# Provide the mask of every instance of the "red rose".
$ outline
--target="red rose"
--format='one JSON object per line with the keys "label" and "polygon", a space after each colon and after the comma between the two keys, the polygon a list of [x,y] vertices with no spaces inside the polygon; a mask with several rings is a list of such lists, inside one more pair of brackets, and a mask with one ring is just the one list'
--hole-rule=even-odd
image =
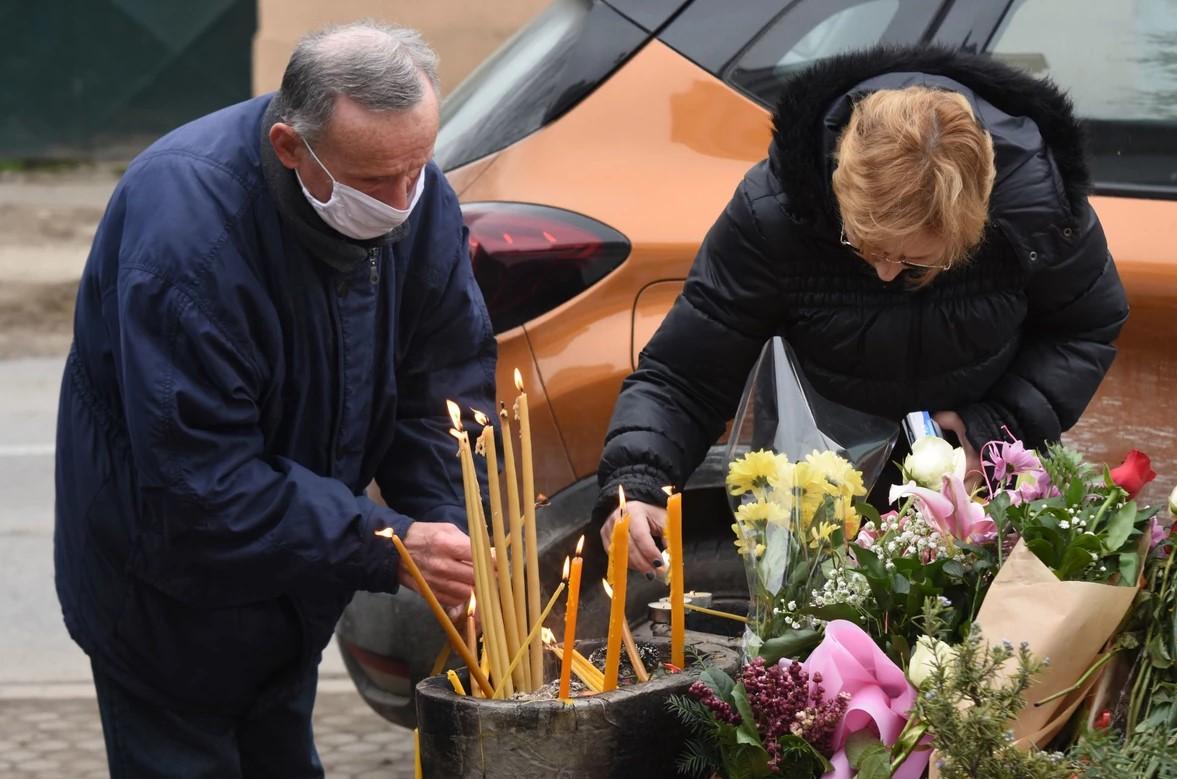
{"label": "red rose", "polygon": [[1156,477],[1156,473],[1152,470],[1149,456],[1139,451],[1134,449],[1129,452],[1121,465],[1111,470],[1110,474],[1114,483],[1126,491],[1130,498],[1134,498],[1144,486]]}

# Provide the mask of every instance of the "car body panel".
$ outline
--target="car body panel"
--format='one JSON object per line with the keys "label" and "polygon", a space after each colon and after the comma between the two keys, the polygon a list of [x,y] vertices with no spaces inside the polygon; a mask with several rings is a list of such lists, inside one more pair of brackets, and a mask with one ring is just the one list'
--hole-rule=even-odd
{"label": "car body panel", "polygon": [[[523,326],[576,478],[594,473],[620,383],[632,369],[634,291],[669,278],[683,278],[703,237],[750,165],[763,156],[771,132],[767,112],[661,43],[652,40],[625,67],[565,116],[500,153],[463,191],[463,200],[541,203],[591,216],[624,234],[634,247],[624,264],[592,288]],[[562,485],[538,480],[537,484],[548,493]],[[500,394],[509,388],[500,381]]]}

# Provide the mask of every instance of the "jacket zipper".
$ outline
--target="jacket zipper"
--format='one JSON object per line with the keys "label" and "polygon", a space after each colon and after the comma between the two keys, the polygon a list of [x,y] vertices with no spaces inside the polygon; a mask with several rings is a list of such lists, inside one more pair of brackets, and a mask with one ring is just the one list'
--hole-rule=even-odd
{"label": "jacket zipper", "polygon": [[328,446],[329,474],[334,477],[337,466],[337,454],[343,419],[343,401],[346,379],[346,370],[343,339],[342,334],[342,318],[339,307],[339,300],[337,295],[331,295],[330,305],[334,330],[337,358],[336,385],[336,406]]}
{"label": "jacket zipper", "polygon": [[370,270],[369,275],[370,285],[375,286],[379,283],[379,269],[377,261],[377,250],[373,248],[368,250],[368,258]]}

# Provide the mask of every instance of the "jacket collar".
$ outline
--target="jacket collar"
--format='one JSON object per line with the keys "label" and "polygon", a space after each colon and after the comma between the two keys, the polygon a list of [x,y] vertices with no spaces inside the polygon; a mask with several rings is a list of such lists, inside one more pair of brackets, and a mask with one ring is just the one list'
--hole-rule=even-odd
{"label": "jacket collar", "polygon": [[[1078,209],[1088,194],[1090,179],[1083,152],[1083,132],[1073,114],[1070,100],[1054,85],[987,57],[939,48],[876,47],[829,58],[796,73],[782,88],[773,117],[773,137],[769,154],[770,169],[788,197],[788,207],[793,216],[804,221],[836,224],[838,217],[831,184],[834,145],[857,99],[877,89],[894,89],[918,83],[962,92],[973,104],[975,112],[993,136],[1000,160],[1003,145],[1010,150],[1037,152],[1020,147],[1034,142],[1037,133],[1051,150],[1072,209]],[[1038,133],[1019,131],[1026,128],[1017,118],[1027,118],[1037,127]]]}
{"label": "jacket collar", "polygon": [[280,96],[275,95],[263,114],[259,141],[261,165],[268,190],[273,198],[283,222],[289,226],[298,242],[311,254],[338,271],[349,272],[367,261],[369,249],[378,249],[399,240],[407,231],[407,222],[387,235],[368,240],[355,240],[343,235],[326,224],[308,203],[294,172],[281,163],[269,139],[269,131],[273,124],[281,120]]}

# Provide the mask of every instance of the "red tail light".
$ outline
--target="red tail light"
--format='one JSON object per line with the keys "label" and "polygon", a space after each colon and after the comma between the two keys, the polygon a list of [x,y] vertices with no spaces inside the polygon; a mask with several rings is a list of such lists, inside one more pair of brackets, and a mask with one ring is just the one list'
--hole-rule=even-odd
{"label": "red tail light", "polygon": [[603,224],[576,213],[545,206],[517,203],[483,202],[462,205],[465,222],[469,230],[469,248],[476,279],[484,295],[495,332],[499,333],[527,322],[580,294],[621,264],[629,254],[630,244],[622,234]]}

